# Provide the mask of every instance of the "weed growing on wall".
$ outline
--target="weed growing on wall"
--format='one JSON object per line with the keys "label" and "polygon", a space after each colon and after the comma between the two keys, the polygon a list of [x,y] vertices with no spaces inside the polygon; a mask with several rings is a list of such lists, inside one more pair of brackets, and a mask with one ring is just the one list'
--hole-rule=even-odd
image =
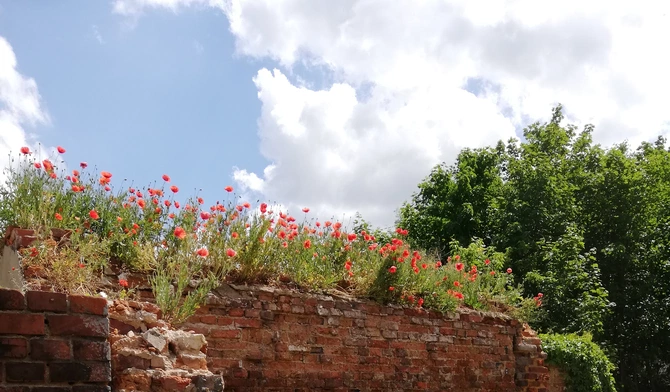
{"label": "weed growing on wall", "polygon": [[383,243],[366,230],[348,230],[340,221],[311,219],[308,207],[294,215],[264,203],[252,205],[239,199],[231,186],[224,188],[224,199],[208,204],[201,198],[180,199],[180,191],[167,174],[163,176],[159,187],[119,189],[114,183],[113,173],[91,171],[83,161],[77,169],[66,173],[59,169],[61,159],[39,159],[25,148],[9,169],[7,182],[0,190],[0,223],[30,229],[59,228],[71,230],[74,234],[66,244],[52,244],[46,236],[34,246],[39,252],[23,251],[24,266],[37,266],[50,273],[48,280],[55,290],[94,291],[95,278],[110,260],[117,260],[126,270],[149,272],[156,299],[166,317],[176,322],[185,320],[204,299],[207,293],[222,281],[269,284],[289,281],[308,290],[338,288],[372,299],[448,311],[458,306],[514,312],[527,319],[541,303],[540,295],[534,299],[520,297],[518,288],[511,285],[512,270],[503,266],[501,254],[489,254],[478,242],[442,260],[419,250],[409,248],[405,240],[408,232],[400,228],[387,235],[388,241]]}

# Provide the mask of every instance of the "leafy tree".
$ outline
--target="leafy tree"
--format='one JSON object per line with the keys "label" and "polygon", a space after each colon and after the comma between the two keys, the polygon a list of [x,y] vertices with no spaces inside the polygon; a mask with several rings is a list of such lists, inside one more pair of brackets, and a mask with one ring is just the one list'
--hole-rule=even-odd
{"label": "leafy tree", "polygon": [[573,126],[563,126],[562,107],[553,110],[550,122],[530,124],[524,131],[524,141],[499,142],[496,147],[462,151],[454,165],[439,164],[420,185],[411,200],[400,208],[398,224],[409,229],[411,244],[448,255],[456,246],[465,247],[475,238],[480,238],[489,247],[504,251],[518,281],[523,284],[527,296],[543,291],[543,313],[535,326],[546,332],[592,332],[595,338],[617,362],[617,382],[627,391],[653,391],[670,390],[670,230],[670,151],[661,137],[654,143],[644,143],[635,151],[623,143],[606,150],[592,141],[593,126],[587,126],[580,132]]}

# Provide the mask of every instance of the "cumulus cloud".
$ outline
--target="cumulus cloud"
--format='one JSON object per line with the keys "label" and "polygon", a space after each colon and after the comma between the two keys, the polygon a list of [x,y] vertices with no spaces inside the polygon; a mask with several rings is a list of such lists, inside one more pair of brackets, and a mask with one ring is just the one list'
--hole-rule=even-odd
{"label": "cumulus cloud", "polygon": [[[533,121],[547,119],[554,104],[562,102],[570,122],[596,124],[595,140],[607,145],[627,138],[633,145],[670,132],[667,92],[670,88],[670,57],[662,50],[670,33],[670,4],[648,0],[625,2],[567,0],[558,4],[525,0],[384,1],[380,0],[230,0],[212,5],[227,15],[239,54],[274,59],[282,70],[260,69],[254,80],[262,106],[259,128],[262,154],[272,163],[263,175],[236,169],[234,177],[242,185],[291,206],[307,205],[323,213],[359,211],[376,224],[392,224],[394,210],[407,198],[433,165],[443,161],[452,162],[461,148],[490,145],[514,135],[515,131]],[[291,80],[297,64],[316,70],[327,69],[336,82],[321,91]],[[172,9],[192,4],[197,0],[123,0],[124,4],[165,3]]]}
{"label": "cumulus cloud", "polygon": [[[12,48],[8,41],[0,36],[0,168],[6,168],[9,164],[9,153],[17,153],[22,146],[31,146],[35,150],[34,137],[29,137],[26,133],[24,127],[49,122],[49,117],[41,106],[40,97],[36,83],[34,79],[23,76],[17,69],[17,60]],[[0,181],[4,179],[4,173],[0,173]]]}

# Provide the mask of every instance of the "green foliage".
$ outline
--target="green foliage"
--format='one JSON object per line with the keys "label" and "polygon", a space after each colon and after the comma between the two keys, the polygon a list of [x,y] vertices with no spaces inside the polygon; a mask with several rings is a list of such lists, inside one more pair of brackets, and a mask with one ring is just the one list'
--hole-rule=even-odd
{"label": "green foliage", "polygon": [[456,246],[467,246],[473,238],[481,238],[485,245],[505,252],[507,264],[513,268],[516,282],[523,285],[525,295],[545,294],[535,327],[546,332],[590,332],[617,363],[617,378],[625,391],[670,391],[670,334],[666,332],[670,321],[670,173],[670,153],[663,138],[633,150],[624,143],[606,150],[592,141],[593,126],[587,125],[580,133],[573,125],[562,126],[563,115],[561,106],[554,108],[550,122],[530,124],[524,131],[524,141],[499,142],[496,147],[462,151],[454,166],[438,165],[419,186],[417,193],[400,210],[398,224],[411,230],[408,240],[413,246],[423,247],[440,254],[448,254]]}
{"label": "green foliage", "polygon": [[555,365],[561,369],[566,376],[565,382],[568,392],[616,392],[613,374],[615,367],[598,345],[593,342],[589,334],[580,335],[574,334],[542,334],[540,337],[543,349],[548,355],[546,362]]}

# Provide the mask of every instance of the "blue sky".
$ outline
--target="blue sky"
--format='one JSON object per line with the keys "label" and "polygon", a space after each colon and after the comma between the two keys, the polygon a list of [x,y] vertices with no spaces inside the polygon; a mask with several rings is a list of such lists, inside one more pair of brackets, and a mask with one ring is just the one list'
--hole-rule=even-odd
{"label": "blue sky", "polygon": [[20,72],[35,79],[51,122],[30,129],[39,135],[39,141],[48,146],[62,145],[67,148],[66,159],[71,167],[83,160],[112,172],[119,178],[130,178],[143,185],[167,172],[184,191],[201,187],[209,198],[217,197],[224,186],[232,184],[232,166],[241,166],[257,172],[268,163],[259,153],[256,121],[260,113],[260,104],[252,78],[260,67],[273,64],[244,56],[234,56],[234,38],[228,31],[228,22],[223,14],[198,10],[186,10],[178,15],[168,11],[151,12],[130,29],[124,17],[111,13],[112,3],[94,1],[80,2],[0,1],[0,34],[10,42],[16,55]]}
{"label": "blue sky", "polygon": [[199,190],[209,204],[224,195],[223,186],[233,185],[245,200],[273,201],[294,212],[309,206],[316,217],[351,216],[357,211],[377,226],[392,226],[396,211],[436,163],[453,162],[461,149],[488,146],[515,136],[532,121],[547,121],[556,102],[564,105],[568,121],[578,125],[596,124],[595,140],[606,145],[627,140],[633,145],[670,133],[667,92],[670,88],[670,56],[656,48],[667,45],[670,4],[643,1],[634,5],[597,0],[538,5],[536,0],[435,0],[418,3],[410,0],[193,0],[24,1],[0,0],[0,166],[6,165],[6,153],[24,145],[65,146],[68,165],[74,167],[82,160],[113,173],[116,185],[125,177],[144,187],[168,173],[186,196]]}

